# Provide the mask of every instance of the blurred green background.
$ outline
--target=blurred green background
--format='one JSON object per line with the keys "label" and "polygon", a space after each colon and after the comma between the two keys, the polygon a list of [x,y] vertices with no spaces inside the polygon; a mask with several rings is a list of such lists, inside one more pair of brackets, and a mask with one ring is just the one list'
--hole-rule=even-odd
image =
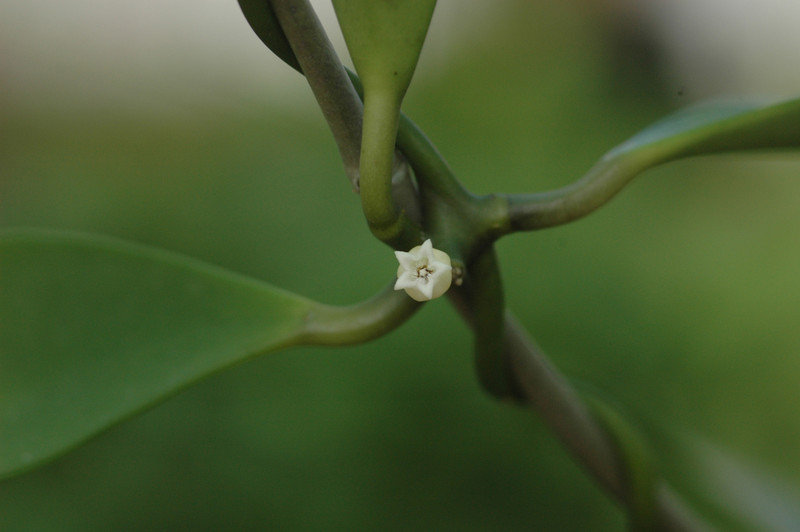
{"label": "blurred green background", "polygon": [[[343,349],[295,349],[245,364],[196,386],[40,470],[0,484],[0,531],[82,530],[622,530],[623,514],[568,457],[534,415],[487,399],[472,376],[470,332],[443,299],[429,304],[399,331],[368,345]],[[648,172],[602,210],[569,226],[507,238],[498,245],[511,307],[565,373],[606,392],[644,423],[700,435],[800,482],[799,354],[800,264],[800,158],[785,154],[705,158],[679,162]],[[188,254],[325,302],[352,303],[378,290],[393,276],[395,257],[369,234],[325,126],[299,76],[290,87],[300,105],[287,105],[278,92],[232,102],[224,90],[213,99],[154,101],[143,109],[108,104],[76,105],[18,95],[0,97],[0,225],[66,228],[112,235]],[[581,175],[609,148],[688,100],[692,82],[667,74],[655,45],[631,25],[579,1],[559,4],[515,2],[481,31],[462,39],[463,53],[423,56],[420,79],[411,88],[404,109],[427,132],[468,187],[479,193],[536,191],[563,185]],[[668,453],[657,456],[666,474],[675,476]],[[250,32],[242,17],[240,33]]]}

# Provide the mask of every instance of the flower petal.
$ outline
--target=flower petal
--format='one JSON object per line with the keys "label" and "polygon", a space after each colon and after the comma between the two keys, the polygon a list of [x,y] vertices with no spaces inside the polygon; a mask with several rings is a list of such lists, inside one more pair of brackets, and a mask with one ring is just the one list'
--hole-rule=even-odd
{"label": "flower petal", "polygon": [[433,297],[434,288],[436,287],[435,283],[430,280],[428,282],[420,283],[417,286],[418,289],[426,298],[428,300],[432,299]]}
{"label": "flower petal", "polygon": [[420,247],[420,253],[423,254],[427,255],[431,253],[433,248],[431,239],[426,239]]}
{"label": "flower petal", "polygon": [[419,279],[415,276],[410,273],[411,272],[407,272],[398,277],[393,289],[397,290],[409,288],[413,288],[419,284]]}
{"label": "flower petal", "polygon": [[418,257],[414,254],[407,252],[395,251],[395,255],[398,261],[403,268],[408,271],[416,271],[418,261]]}
{"label": "flower petal", "polygon": [[420,245],[413,248],[408,252],[395,251],[395,255],[400,265],[397,271],[397,280],[394,286],[395,290],[403,289],[413,299],[417,301],[427,301],[439,297],[449,289],[452,281],[452,269],[449,256],[443,251],[433,248],[431,239],[427,239]]}

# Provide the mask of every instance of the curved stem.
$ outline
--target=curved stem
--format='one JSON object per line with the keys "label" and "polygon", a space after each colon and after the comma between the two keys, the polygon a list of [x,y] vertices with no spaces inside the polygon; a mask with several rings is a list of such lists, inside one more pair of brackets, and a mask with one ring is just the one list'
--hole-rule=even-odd
{"label": "curved stem", "polygon": [[789,101],[765,104],[761,102],[710,104],[687,109],[653,124],[610,151],[580,180],[559,190],[529,195],[505,195],[510,207],[511,230],[527,230],[544,228],[565,223],[587,215],[607,202],[635,177],[647,169],[677,159],[700,155],[751,150],[800,148],[800,97]]}
{"label": "curved stem", "polygon": [[[355,190],[359,191],[363,106],[360,98],[363,94],[360,81],[356,75],[343,67],[313,10],[307,0],[269,0],[269,5],[274,13],[309,83],[337,143],[346,172]],[[420,177],[441,196],[467,201],[472,197],[457,180],[452,171],[430,141],[410,119],[401,113],[397,137],[397,145]],[[393,195],[397,204],[416,225],[421,222],[416,194],[407,165],[400,154],[396,154],[393,165]],[[505,202],[492,201],[491,216],[502,220],[490,225],[506,226]],[[248,9],[249,21],[261,12],[255,9]]]}
{"label": "curved stem", "polygon": [[410,118],[401,113],[399,123],[397,139],[397,145],[407,158],[420,179],[424,179],[426,185],[443,197],[466,200],[471,197],[470,193],[465,189],[457,179],[449,166],[433,144],[428,138]]}
{"label": "curved stem", "polygon": [[[431,230],[430,210],[435,208],[442,209],[447,203],[454,210],[445,217],[450,223],[455,221],[470,228],[468,232],[461,235],[462,243],[474,248],[476,255],[501,236],[510,232],[510,218],[507,198],[495,195],[475,196],[466,189],[457,178],[447,163],[430,140],[411,119],[401,113],[397,138],[397,145],[406,157],[416,173],[422,195],[428,197],[435,196],[435,201],[429,202],[428,225],[427,229]],[[468,252],[464,258],[472,258]]]}
{"label": "curved stem", "polygon": [[[534,410],[573,456],[617,502],[624,506],[630,502],[627,492],[625,465],[619,458],[614,442],[567,379],[550,364],[541,350],[529,336],[511,312],[507,311],[505,315],[505,325],[503,341],[508,372],[514,380],[512,389],[517,397],[521,398],[520,404]],[[714,530],[710,525],[700,520],[666,482],[660,481],[655,487],[655,520],[658,524],[658,530],[665,532],[710,532]],[[463,290],[451,290],[448,295],[451,302],[470,326],[475,328],[476,314]]]}
{"label": "curved stem", "polygon": [[463,287],[468,304],[473,313],[473,329],[475,333],[475,363],[479,381],[486,391],[499,399],[516,398],[516,393],[507,366],[507,359],[504,355],[504,294],[496,254],[493,247],[489,247],[470,263],[466,281]]}
{"label": "curved stem", "polygon": [[629,157],[624,160],[602,159],[583,177],[577,181],[560,189],[536,194],[518,195],[503,195],[508,203],[510,223],[507,232],[540,229],[564,224],[588,215],[609,201],[636,176],[650,166],[649,161],[634,157]]}
{"label": "curved stem", "polygon": [[365,97],[360,165],[360,186],[362,206],[366,218],[374,234],[385,242],[400,218],[400,213],[393,202],[391,181],[395,142],[399,118],[399,102],[391,95],[369,93]]}
{"label": "curved stem", "polygon": [[[585,216],[606,202],[640,172],[652,164],[652,160],[634,157],[623,160],[604,159],[581,180],[559,190],[535,195],[474,198],[460,184],[430,142],[412,122],[403,117],[399,121],[397,142],[417,172],[420,182],[441,199],[449,198],[456,203],[476,207],[470,213],[484,218],[475,225],[493,238],[512,231],[534,229],[558,225]],[[565,378],[555,370],[513,317],[506,313],[501,346],[491,344],[493,349],[503,349],[503,365],[514,381],[509,384],[525,405],[537,411],[565,446],[615,499],[624,504],[628,501],[625,474],[613,442]],[[270,0],[274,10],[337,141],[347,172],[354,184],[358,184],[363,110],[361,103],[307,0]],[[422,306],[390,286],[373,298],[349,307],[336,307],[318,304],[306,314],[302,343],[322,345],[348,345],[367,341],[383,335],[400,325]],[[698,520],[663,481],[656,488],[656,514],[661,529],[667,531],[699,531],[709,528]],[[380,222],[402,220],[387,197],[386,186],[367,192],[368,198],[377,193],[378,201],[366,200],[377,208],[374,218]],[[480,302],[472,303],[464,290],[451,290],[451,299],[469,321],[484,321],[475,310]],[[387,173],[383,156],[381,174]]]}
{"label": "curved stem", "polygon": [[423,305],[411,299],[406,293],[393,290],[394,283],[390,283],[386,288],[371,298],[354,305],[340,307],[319,303],[305,315],[304,331],[300,339],[300,344],[333,346],[342,345],[351,345],[366,342],[387,334],[398,327],[414,314]]}
{"label": "curved stem", "polygon": [[[420,174],[433,189],[445,196],[464,198],[469,198],[470,194],[457,179],[443,157],[430,140],[412,120],[401,111],[400,115],[396,142],[398,147],[418,174]],[[356,74],[350,70],[346,69],[348,75],[359,96],[363,99],[363,88],[360,80]]]}

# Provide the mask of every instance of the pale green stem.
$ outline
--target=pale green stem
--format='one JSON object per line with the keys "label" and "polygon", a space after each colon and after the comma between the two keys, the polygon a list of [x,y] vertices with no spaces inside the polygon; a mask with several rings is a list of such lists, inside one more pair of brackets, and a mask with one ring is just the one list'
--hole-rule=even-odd
{"label": "pale green stem", "polygon": [[398,327],[416,312],[422,305],[412,299],[403,291],[394,291],[393,282],[373,297],[357,304],[343,307],[326,305],[319,303],[306,314],[304,322],[304,331],[297,344],[334,346],[341,345],[351,345],[366,342],[381,337]]}
{"label": "pale green stem", "polygon": [[473,197],[456,178],[453,172],[433,144],[412,120],[401,113],[400,118],[397,137],[397,144],[405,155],[419,176],[420,181],[424,180],[425,186],[436,192],[442,197],[466,203],[472,201]]}
{"label": "pale green stem", "polygon": [[389,234],[396,229],[399,213],[393,202],[391,182],[392,168],[399,117],[399,101],[390,94],[367,92],[365,96],[360,165],[360,188],[363,211],[371,229],[379,239],[386,241]]}
{"label": "pale green stem", "polygon": [[634,156],[619,160],[601,160],[583,177],[574,183],[557,190],[534,194],[505,196],[509,205],[510,230],[522,231],[546,228],[567,223],[589,214],[605,204],[638,175],[652,164],[650,160],[646,160]]}
{"label": "pale green stem", "polygon": [[678,159],[700,155],[752,150],[800,148],[800,98],[767,106],[755,104],[719,107],[711,106],[679,114],[645,130],[609,152],[581,179],[561,189],[537,194],[505,196],[508,202],[511,230],[532,230],[563,224],[587,215],[606,203],[637,176],[649,168]]}

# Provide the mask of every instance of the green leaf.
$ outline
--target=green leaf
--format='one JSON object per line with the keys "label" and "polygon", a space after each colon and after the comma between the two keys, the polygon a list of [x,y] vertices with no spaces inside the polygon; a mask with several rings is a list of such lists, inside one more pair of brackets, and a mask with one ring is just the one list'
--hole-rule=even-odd
{"label": "green leaf", "polygon": [[247,21],[256,34],[267,47],[289,66],[302,73],[301,67],[293,51],[289,42],[282,29],[268,0],[238,0],[239,5]]}
{"label": "green leaf", "polygon": [[412,78],[428,30],[437,0],[416,0],[409,2],[400,2],[393,0],[334,0],[333,5],[355,68],[364,85],[366,94],[372,91],[389,93],[401,100]]}
{"label": "green leaf", "polygon": [[99,432],[208,375],[253,356],[299,343],[304,330],[304,317],[317,303],[189,258],[104,238],[34,231],[9,231],[0,233],[0,479],[32,467],[70,449]]}
{"label": "green leaf", "polygon": [[662,120],[645,129],[607,154],[606,159],[613,159],[639,152],[648,160],[649,166],[682,157],[721,152],[760,149],[800,147],[800,98],[789,101],[780,103],[746,102],[713,102],[684,110]]}
{"label": "green leaf", "polygon": [[749,102],[715,103],[687,109],[650,126],[606,154],[583,178],[559,190],[529,195],[509,196],[511,222],[515,230],[537,229],[562,224],[587,215],[607,202],[634,178],[649,168],[680,158],[708,154],[749,150],[800,148],[800,98],[788,101],[770,104]]}

